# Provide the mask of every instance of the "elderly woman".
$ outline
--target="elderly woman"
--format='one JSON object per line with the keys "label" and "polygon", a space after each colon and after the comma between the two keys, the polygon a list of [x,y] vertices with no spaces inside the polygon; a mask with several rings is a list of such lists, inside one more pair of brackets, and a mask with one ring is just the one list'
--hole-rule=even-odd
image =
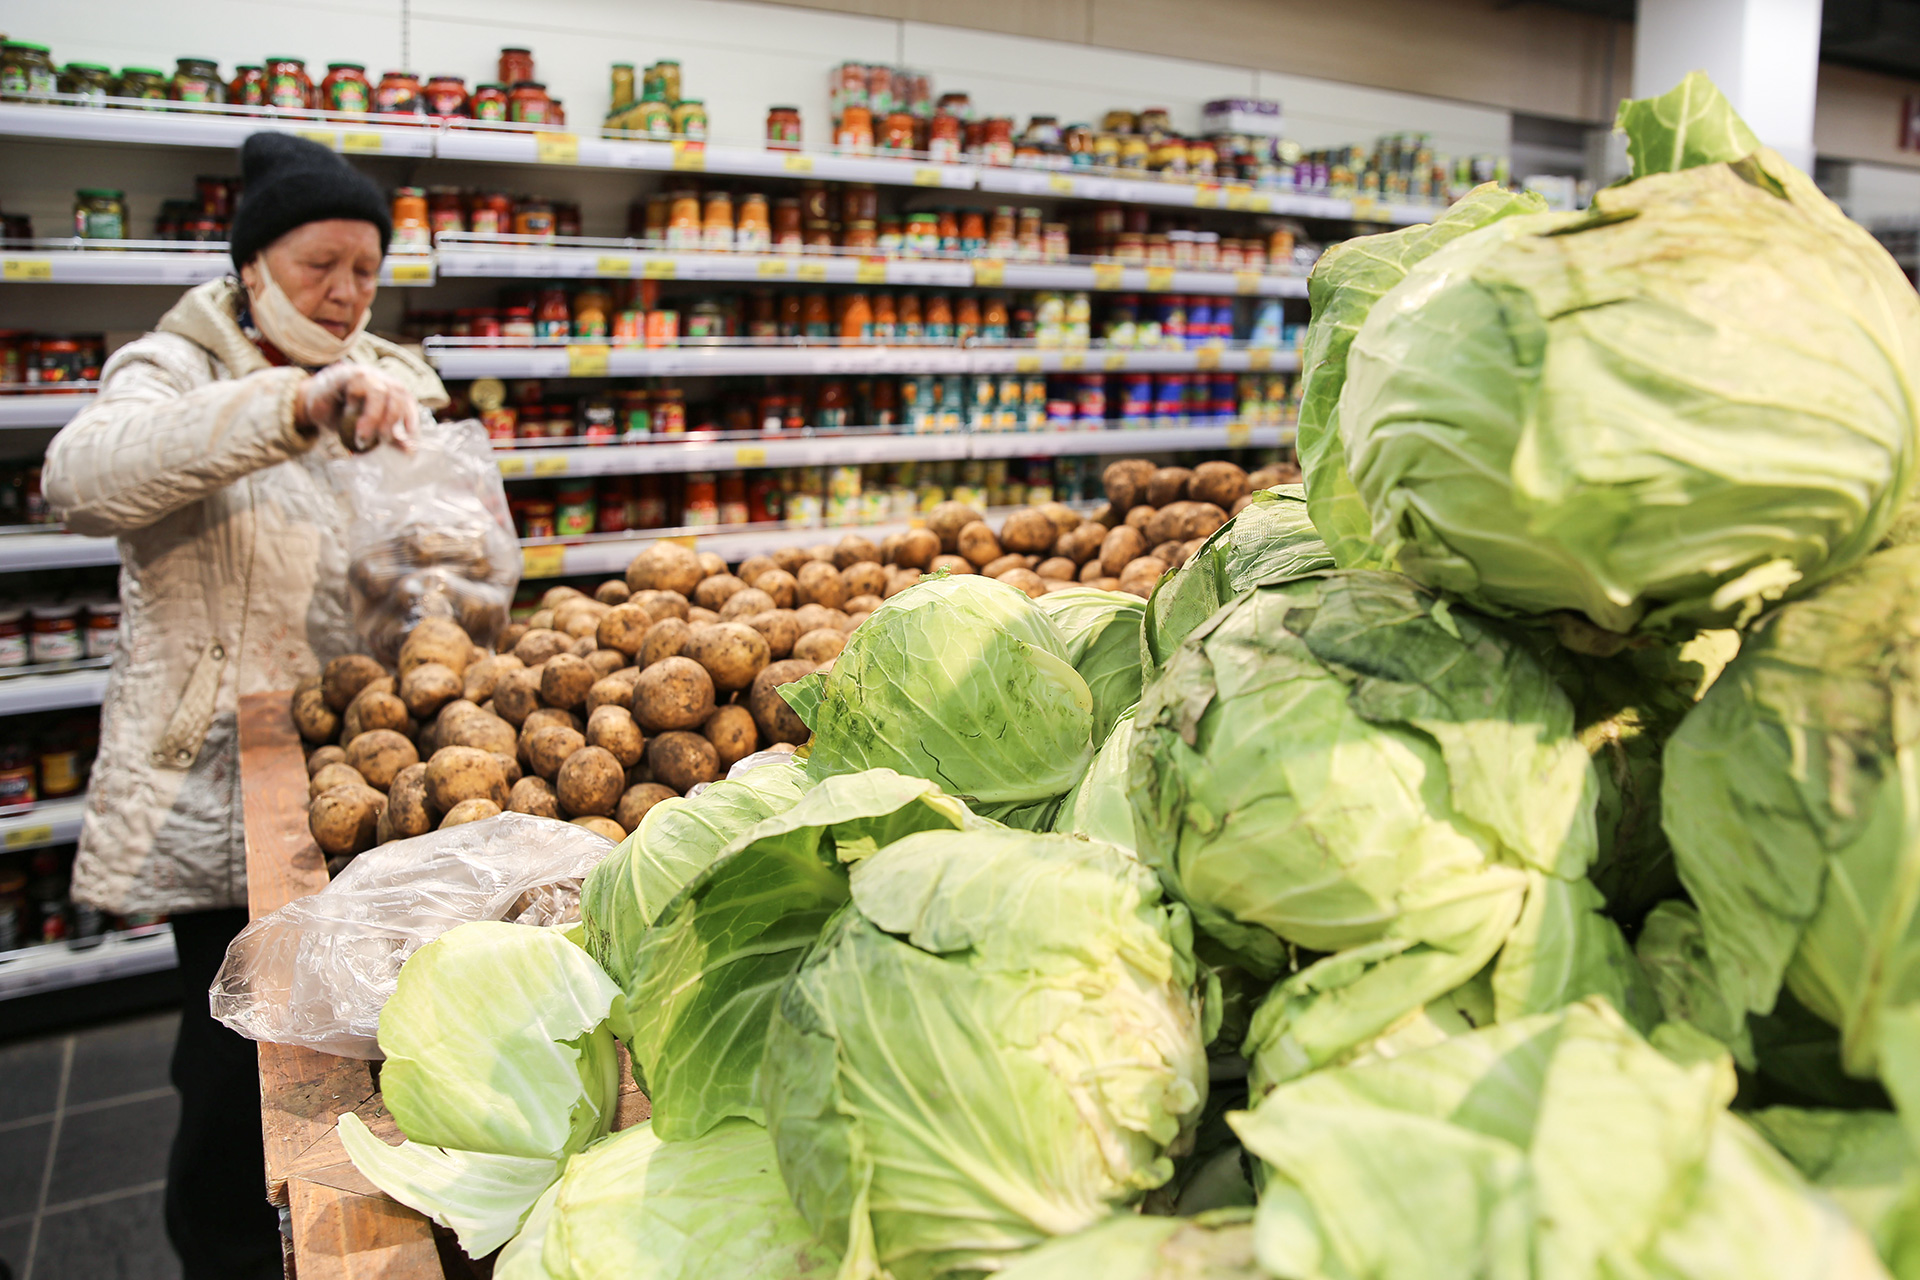
{"label": "elderly woman", "polygon": [[380,443],[404,448],[421,410],[446,404],[443,387],[424,363],[365,330],[392,224],[381,191],[329,150],[288,134],[256,133],[241,149],[245,193],[231,225],[231,255],[239,275],[190,289],[151,332],[118,351],[106,365],[99,398],[59,433],[48,451],[42,483],[53,509],[73,532],[118,539],[124,636],[108,679],[99,744],[72,883],[73,899],[116,913],[166,913],[173,919],[184,1010],[171,1068],[183,1105],[167,1178],[166,1224],[187,1278],[280,1276],[277,1217],[265,1200],[255,1046],[210,1019],[207,992],[228,943],[248,919],[235,708],[242,694],[287,688],[354,646],[346,598],[345,511],[328,478],[329,462]]}

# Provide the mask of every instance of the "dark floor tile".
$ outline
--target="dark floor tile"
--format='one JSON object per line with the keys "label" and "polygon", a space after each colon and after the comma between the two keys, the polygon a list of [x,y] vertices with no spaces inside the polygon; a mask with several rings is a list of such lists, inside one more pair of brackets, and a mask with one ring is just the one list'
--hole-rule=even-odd
{"label": "dark floor tile", "polygon": [[34,1280],[178,1280],[181,1270],[165,1236],[161,1190],[144,1193],[44,1217],[35,1257]]}
{"label": "dark floor tile", "polygon": [[51,1205],[97,1195],[165,1178],[169,1148],[178,1117],[178,1098],[170,1093],[159,1098],[69,1115],[64,1120],[47,1201]]}
{"label": "dark floor tile", "polygon": [[0,1124],[30,1116],[52,1113],[56,1103],[63,1052],[63,1036],[0,1045]]}
{"label": "dark floor tile", "polygon": [[31,1223],[0,1229],[0,1268],[0,1276],[10,1274],[17,1280],[24,1275],[26,1256],[31,1230]]}
{"label": "dark floor tile", "polygon": [[51,1122],[42,1122],[6,1131],[0,1131],[0,1221],[31,1213],[36,1208],[52,1127]]}
{"label": "dark floor tile", "polygon": [[169,1062],[179,1021],[178,1012],[163,1012],[77,1032],[67,1102],[71,1106],[167,1087]]}

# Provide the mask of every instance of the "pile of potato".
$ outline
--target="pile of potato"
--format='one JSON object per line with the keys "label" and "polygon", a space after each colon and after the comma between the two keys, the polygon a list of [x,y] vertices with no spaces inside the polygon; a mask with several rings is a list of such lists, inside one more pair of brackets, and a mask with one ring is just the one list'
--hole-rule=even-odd
{"label": "pile of potato", "polygon": [[404,636],[393,671],[365,654],[337,658],[295,691],[291,714],[309,749],[310,827],[333,870],[373,845],[488,817],[506,810],[573,821],[617,840],[632,832],[653,804],[724,776],[734,763],[758,750],[793,750],[809,733],[776,690],[831,664],[855,629],[885,600],[932,572],[983,573],[1034,596],[1085,584],[1144,595],[1260,488],[1290,478],[1271,468],[1250,475],[1231,463],[1209,462],[1191,470],[1125,459],[1105,470],[1107,504],[1087,519],[1059,502],[1015,511],[996,533],[974,507],[942,502],[919,527],[875,543],[855,533],[831,543],[752,557],[730,572],[722,558],[667,541],[654,543],[590,596],[568,585],[550,588],[533,616],[500,632],[498,653],[481,648],[454,619],[429,616]]}

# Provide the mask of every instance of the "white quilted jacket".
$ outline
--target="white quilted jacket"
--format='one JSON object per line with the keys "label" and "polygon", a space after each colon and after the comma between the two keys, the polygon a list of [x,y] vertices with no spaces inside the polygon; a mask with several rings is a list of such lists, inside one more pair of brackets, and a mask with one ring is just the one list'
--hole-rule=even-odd
{"label": "white quilted jacket", "polygon": [[[346,512],[327,475],[327,463],[346,454],[334,436],[306,437],[293,426],[293,398],[306,373],[272,366],[237,326],[238,284],[224,279],[193,288],[161,319],[156,330],[118,351],[106,365],[100,397],[59,432],[47,454],[42,487],[56,516],[75,533],[118,538],[123,637],[111,669],[72,887],[73,898],[116,913],[189,911],[246,904],[245,861],[236,729],[237,702],[242,694],[286,689],[355,645],[346,601]],[[347,357],[406,380],[424,407],[443,407],[447,395],[431,370],[404,350],[371,335],[362,337]]]}

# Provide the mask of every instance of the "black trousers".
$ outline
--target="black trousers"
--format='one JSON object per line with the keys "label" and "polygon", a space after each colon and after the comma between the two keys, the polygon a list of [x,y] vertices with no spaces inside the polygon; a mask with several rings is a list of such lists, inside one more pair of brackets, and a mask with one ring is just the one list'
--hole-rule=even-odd
{"label": "black trousers", "polygon": [[283,1273],[278,1213],[266,1199],[256,1044],[215,1021],[208,1011],[208,991],[231,940],[247,922],[247,911],[235,908],[176,915],[172,920],[182,987],[182,1015],[171,1065],[171,1080],[181,1098],[180,1122],[171,1150],[165,1199],[165,1229],[182,1265],[184,1280],[277,1280]]}

